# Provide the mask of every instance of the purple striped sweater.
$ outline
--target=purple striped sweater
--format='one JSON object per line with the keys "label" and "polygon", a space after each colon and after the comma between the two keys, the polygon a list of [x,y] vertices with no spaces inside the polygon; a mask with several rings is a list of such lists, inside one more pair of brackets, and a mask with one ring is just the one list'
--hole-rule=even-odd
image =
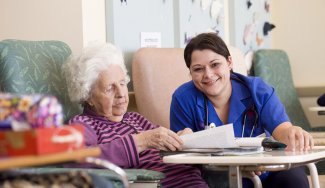
{"label": "purple striped sweater", "polygon": [[108,160],[123,168],[148,169],[163,172],[167,177],[161,181],[162,187],[198,187],[203,188],[208,187],[204,180],[202,179],[200,170],[190,165],[164,164],[159,155],[159,150],[155,149],[148,149],[138,153],[135,141],[132,135],[147,130],[157,128],[158,126],[153,124],[139,114],[134,112],[127,112],[124,116],[122,122],[113,122],[106,119],[105,117],[96,115],[96,114],[85,106],[84,112],[70,120],[70,123],[82,123],[85,127],[85,136],[86,146],[97,146],[101,148],[102,152],[101,158]]}

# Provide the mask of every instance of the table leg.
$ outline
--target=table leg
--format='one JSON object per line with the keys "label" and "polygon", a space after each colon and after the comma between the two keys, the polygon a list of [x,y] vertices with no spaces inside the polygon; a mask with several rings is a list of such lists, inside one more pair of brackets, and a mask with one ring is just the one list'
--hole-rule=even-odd
{"label": "table leg", "polygon": [[229,184],[230,188],[242,188],[242,174],[239,166],[230,166],[229,169]]}
{"label": "table leg", "polygon": [[254,188],[262,188],[262,186],[263,188],[262,183],[260,179],[257,175],[251,176],[249,172],[247,171],[243,171],[242,174],[243,178],[248,178],[253,182],[254,186]]}
{"label": "table leg", "polygon": [[312,184],[313,188],[320,188],[319,181],[318,172],[316,167],[314,163],[308,163],[307,166],[309,168]]}

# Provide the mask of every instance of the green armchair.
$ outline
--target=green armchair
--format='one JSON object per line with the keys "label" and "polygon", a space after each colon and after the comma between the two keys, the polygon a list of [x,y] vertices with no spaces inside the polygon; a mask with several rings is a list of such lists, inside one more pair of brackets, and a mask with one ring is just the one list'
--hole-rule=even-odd
{"label": "green armchair", "polygon": [[294,86],[289,59],[286,53],[283,50],[265,49],[263,50],[259,50],[255,52],[253,62],[253,68],[254,76],[260,77],[265,81],[274,87],[277,94],[281,101],[284,105],[287,113],[290,119],[294,125],[298,125],[308,131],[325,131],[325,127],[312,128],[304,112],[301,104],[296,90]]}
{"label": "green armchair", "polygon": [[38,93],[55,95],[63,106],[64,114],[64,120],[66,121],[72,116],[80,112],[80,108],[78,104],[70,101],[65,80],[61,75],[61,66],[66,60],[71,53],[69,46],[63,42],[59,41],[35,41],[13,40],[2,40],[0,44],[0,91],[4,92],[22,94],[31,94]]}
{"label": "green armchair", "polygon": [[304,112],[293,83],[289,61],[287,54],[281,50],[259,50],[255,52],[253,61],[254,75],[260,77],[265,81],[274,87],[277,94],[281,101],[284,105],[287,113],[291,120],[293,124],[298,125],[305,129],[309,131],[311,128]]}
{"label": "green armchair", "polygon": [[[61,73],[61,66],[67,59],[71,53],[70,47],[62,41],[29,41],[8,39],[9,40],[0,41],[0,92],[4,92],[20,94],[30,94],[39,93],[52,95],[56,96],[62,105],[63,105],[64,117],[65,122],[75,115],[81,112],[81,107],[76,103],[70,101],[68,94],[66,82]],[[159,181],[165,177],[163,173],[149,170],[139,169],[125,169],[129,182],[143,182],[145,187],[148,184],[159,185]],[[122,182],[119,181],[120,177],[116,174],[109,170],[87,169],[87,172],[113,181],[114,187],[123,187]],[[37,170],[28,169],[34,173],[66,172],[69,172],[77,169],[65,168],[60,168],[56,167],[48,167]]]}
{"label": "green armchair", "polygon": [[[274,87],[277,94],[281,101],[284,105],[287,113],[291,121],[295,125],[300,126],[307,131],[311,132],[316,131],[325,131],[325,127],[312,128],[304,112],[301,104],[296,90],[294,86],[289,59],[285,51],[281,50],[269,49],[257,50],[254,55],[253,62],[252,71],[254,75],[260,77],[265,81]],[[320,174],[325,174],[325,162],[320,162],[317,166]]]}

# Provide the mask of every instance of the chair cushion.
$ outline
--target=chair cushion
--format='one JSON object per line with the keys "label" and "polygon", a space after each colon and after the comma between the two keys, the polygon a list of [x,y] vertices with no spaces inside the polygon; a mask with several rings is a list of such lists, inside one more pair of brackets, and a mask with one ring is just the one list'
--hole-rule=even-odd
{"label": "chair cushion", "polygon": [[71,116],[81,112],[77,104],[71,102],[68,95],[67,88],[65,80],[61,74],[61,66],[66,60],[71,53],[71,51],[68,45],[60,41],[34,41],[12,40],[5,40],[0,42],[0,91],[21,94],[32,94],[39,93],[55,95],[63,106],[65,120],[69,119]]}
{"label": "chair cushion", "polygon": [[136,101],[139,112],[153,123],[169,128],[169,117],[171,97],[175,89],[183,83],[191,79],[183,57],[183,49],[179,48],[141,48],[134,54],[132,65],[132,75]]}

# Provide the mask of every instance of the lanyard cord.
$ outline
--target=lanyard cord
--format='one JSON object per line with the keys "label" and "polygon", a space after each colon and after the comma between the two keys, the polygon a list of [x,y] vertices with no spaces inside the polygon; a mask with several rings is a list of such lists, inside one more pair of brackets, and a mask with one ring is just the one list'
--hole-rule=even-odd
{"label": "lanyard cord", "polygon": [[[256,126],[257,126],[258,116],[258,114],[256,110],[255,109],[254,103],[251,108],[249,110],[250,110],[255,114],[253,114],[255,118],[254,119],[253,126],[251,131],[249,137],[252,137],[253,134]],[[246,125],[247,114],[249,113],[247,109],[244,115],[243,120],[243,124],[242,135],[240,136],[244,137],[244,133]]]}
{"label": "lanyard cord", "polygon": [[[243,125],[242,133],[241,137],[244,137],[244,132],[246,125],[246,120],[247,114],[245,114],[244,117],[243,122],[244,120]],[[256,121],[254,121],[253,128],[252,129],[249,137],[252,137],[254,130],[256,126],[256,122],[255,124]]]}
{"label": "lanyard cord", "polygon": [[[208,113],[209,115],[208,107],[208,103],[206,95],[204,98],[205,108],[205,129],[208,129],[209,125],[208,120]],[[253,127],[250,133],[250,136],[248,137],[252,137],[252,136],[254,132],[255,127],[257,126],[258,114],[255,109],[253,104],[251,110],[253,110],[255,118],[253,125]],[[241,137],[244,137],[244,131],[246,127],[246,123],[247,115],[248,112],[246,111],[243,118],[243,127]]]}
{"label": "lanyard cord", "polygon": [[[244,120],[243,125],[242,133],[241,137],[244,137],[244,132],[246,124],[246,117],[247,117],[245,112],[244,117],[244,118],[243,122]],[[251,134],[252,136],[252,133]],[[250,137],[251,137],[251,136],[250,135]]]}
{"label": "lanyard cord", "polygon": [[[208,100],[206,96],[204,94],[205,111],[205,129],[208,129],[209,125],[209,121],[208,117],[209,113],[208,108]],[[257,126],[258,117],[258,113],[255,109],[255,107],[253,103],[252,109],[254,113],[255,117],[254,124],[253,122],[253,127],[250,134],[250,136],[251,138],[253,134],[256,126]],[[243,119],[243,127],[241,136],[244,137],[244,131],[246,126],[247,112],[245,112]],[[238,78],[233,76],[231,79],[237,81],[242,84],[246,87],[248,88],[248,86],[243,81]]]}
{"label": "lanyard cord", "polygon": [[208,111],[209,113],[208,108],[208,103],[207,98],[208,97],[204,96],[205,108],[205,128],[206,130],[209,126],[208,119],[208,113],[209,115]]}

